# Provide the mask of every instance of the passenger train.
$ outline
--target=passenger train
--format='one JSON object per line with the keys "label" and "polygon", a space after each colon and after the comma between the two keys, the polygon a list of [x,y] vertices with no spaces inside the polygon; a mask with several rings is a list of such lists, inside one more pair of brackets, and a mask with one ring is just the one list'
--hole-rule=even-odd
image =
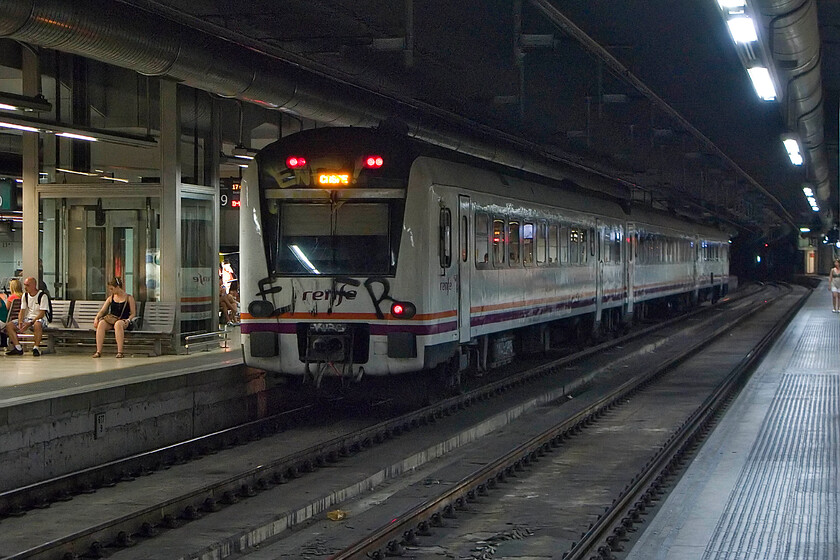
{"label": "passenger train", "polygon": [[583,194],[509,170],[504,170],[380,129],[321,128],[290,135],[261,150],[244,174],[241,192],[241,258],[242,342],[245,362],[250,366],[310,380],[317,386],[329,378],[362,381],[368,378],[413,374],[456,384],[463,372],[478,372],[512,360],[517,353],[543,350],[562,339],[614,328],[646,313],[655,305],[689,304],[718,298],[728,291],[729,234],[714,228],[686,221],[642,206],[624,206],[605,196]]}

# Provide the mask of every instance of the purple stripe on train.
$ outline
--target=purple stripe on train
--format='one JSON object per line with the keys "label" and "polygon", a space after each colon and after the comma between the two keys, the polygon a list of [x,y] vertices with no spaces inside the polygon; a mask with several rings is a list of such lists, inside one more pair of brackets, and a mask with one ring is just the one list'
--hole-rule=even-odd
{"label": "purple stripe on train", "polygon": [[583,300],[557,303],[552,305],[507,311],[475,317],[471,317],[471,326],[485,325],[524,318],[538,316],[555,312],[583,307],[591,306],[595,304],[595,298],[590,298]]}
{"label": "purple stripe on train", "polygon": [[[390,332],[406,332],[413,333],[417,335],[429,335],[453,331],[457,329],[457,321],[449,321],[445,322],[432,324],[410,324],[406,325],[384,324],[370,324],[370,334],[375,335],[385,335]],[[274,332],[282,334],[296,334],[297,330],[297,323],[243,323],[241,326],[241,333],[246,334],[254,332]]]}

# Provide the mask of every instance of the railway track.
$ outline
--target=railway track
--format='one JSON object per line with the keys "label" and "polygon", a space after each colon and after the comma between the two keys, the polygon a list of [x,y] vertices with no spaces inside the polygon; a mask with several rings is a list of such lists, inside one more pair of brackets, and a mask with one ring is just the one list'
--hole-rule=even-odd
{"label": "railway track", "polygon": [[[572,520],[577,519],[581,530],[580,535],[552,540],[552,552],[537,544],[528,552],[535,557],[559,557],[558,549],[565,560],[597,560],[614,558],[613,553],[625,551],[625,543],[681,472],[687,461],[748,377],[750,371],[800,306],[778,309],[766,330],[743,337],[749,351],[732,368],[705,377],[694,387],[689,377],[698,367],[682,365],[687,356],[678,356],[670,363],[662,364],[642,379],[627,383],[604,395],[584,410],[547,428],[494,461],[462,478],[444,492],[427,497],[404,514],[389,521],[342,550],[329,556],[333,560],[346,560],[405,555],[408,549],[415,558],[424,558],[423,536],[433,536],[435,548],[468,555],[455,557],[490,558],[504,541],[528,539],[538,533],[530,526],[541,511],[551,511],[551,507],[540,501],[530,508],[538,512],[528,515],[520,510],[505,523],[500,523],[497,511],[504,508],[505,499],[494,501],[493,494],[517,492],[509,488],[512,478],[545,477],[538,486],[545,489],[568,482],[569,471],[557,472],[556,466],[585,447],[590,448],[584,456],[603,467],[610,459],[592,451],[591,447],[601,447],[616,455],[620,446],[613,434],[628,435],[621,427],[631,417],[647,429],[669,434],[653,445],[648,440],[644,445],[655,450],[650,456],[637,456],[638,470],[622,481],[590,479],[587,483],[598,488],[612,487],[600,503],[588,503],[581,508],[569,507]],[[506,523],[517,528],[501,533],[502,538],[464,541],[463,535],[500,535],[492,529]],[[579,493],[569,492],[563,498],[573,503],[583,503],[591,488]],[[663,395],[673,396],[676,386],[680,389],[684,403],[663,402]],[[464,523],[451,520],[470,514],[480,519]],[[639,445],[644,438],[625,440],[622,445]],[[550,455],[563,455],[560,459],[551,460]],[[716,342],[721,348],[729,342]]]}
{"label": "railway track", "polygon": [[[187,557],[166,542],[180,540],[178,527],[190,522],[192,526],[211,518],[224,519],[225,515],[260,500],[273,504],[266,524],[233,529],[225,542],[245,543],[231,548],[268,542],[283,531],[337,506],[343,500],[365,492],[450,452],[441,448],[440,433],[450,433],[442,447],[460,448],[540,406],[581,393],[599,379],[613,378],[635,358],[648,362],[653,349],[663,349],[670,344],[682,349],[666,361],[682,361],[686,355],[707,343],[698,333],[715,331],[718,335],[770,297],[763,292],[682,319],[680,333],[664,338],[652,330],[537,367],[429,407],[382,422],[360,420],[320,421],[323,412],[306,406],[269,419],[95,469],[0,495],[6,516],[0,522],[0,549],[6,558],[68,558],[117,553],[122,556],[173,558]],[[361,463],[384,460],[387,466],[322,492],[323,474],[355,461]],[[592,422],[598,408],[581,398],[563,406],[564,413],[585,424]],[[512,473],[547,451],[554,440],[548,438],[501,470]],[[271,494],[299,494],[307,486],[317,489],[305,491],[317,495],[302,509],[285,505]],[[403,546],[392,535],[371,545],[370,554],[383,554],[387,547]],[[464,504],[471,497],[469,491],[443,506],[441,516]],[[638,376],[618,384],[627,392]],[[167,551],[148,555],[148,546],[161,548]],[[605,396],[600,406],[623,397]],[[779,295],[784,289],[766,288]],[[123,481],[111,487],[115,477]],[[484,480],[498,477],[498,471]]]}

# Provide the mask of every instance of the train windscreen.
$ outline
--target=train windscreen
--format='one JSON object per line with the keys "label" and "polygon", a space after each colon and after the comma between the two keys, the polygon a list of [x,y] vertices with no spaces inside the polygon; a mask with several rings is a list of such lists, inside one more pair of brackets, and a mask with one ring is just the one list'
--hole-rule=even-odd
{"label": "train windscreen", "polygon": [[273,229],[277,234],[277,244],[272,268],[277,272],[293,275],[390,275],[395,260],[390,241],[390,210],[388,202],[358,202],[346,201],[340,204],[313,202],[306,203],[285,202],[280,205],[278,219]]}
{"label": "train windscreen", "polygon": [[398,147],[399,142],[384,142],[371,132],[358,129],[319,129],[287,137],[258,154],[262,226],[269,274],[275,276],[345,275],[350,276],[394,276],[396,270],[409,170],[413,157],[409,152]]}

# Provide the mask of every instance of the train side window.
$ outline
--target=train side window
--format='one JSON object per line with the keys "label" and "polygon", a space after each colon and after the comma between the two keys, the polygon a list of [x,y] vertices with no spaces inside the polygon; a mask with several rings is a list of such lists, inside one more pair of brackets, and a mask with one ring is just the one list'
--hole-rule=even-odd
{"label": "train side window", "polygon": [[[559,232],[559,262],[564,264],[569,263],[569,228],[565,226],[559,229],[557,225],[552,225],[551,227],[554,233],[555,242]],[[556,250],[552,256],[554,257],[556,263],[557,255]]]}
{"label": "train side window", "polygon": [[505,234],[505,221],[501,219],[493,219],[493,229],[492,233],[493,237],[493,264],[497,266],[502,265],[506,262],[505,253],[506,249]]}
{"label": "train side window", "polygon": [[633,253],[633,258],[638,261],[639,257],[639,247],[640,237],[638,232],[634,232],[633,237],[632,249]]}
{"label": "train side window", "polygon": [[597,242],[600,247],[600,252],[601,262],[607,263],[611,261],[611,254],[609,246],[611,235],[611,230],[608,228],[601,228],[596,230],[597,236]]}
{"label": "train side window", "polygon": [[510,258],[509,263],[511,266],[519,264],[521,259],[521,255],[520,222],[516,221],[510,221],[508,224],[508,238]]}
{"label": "train side window", "polygon": [[475,263],[477,269],[483,269],[490,268],[489,255],[489,218],[488,214],[478,211],[475,215]]}
{"label": "train side window", "polygon": [[583,234],[582,230],[572,227],[569,230],[569,263],[573,265],[580,264],[581,248],[580,250]]}
{"label": "train side window", "polygon": [[617,228],[611,228],[607,230],[607,243],[606,250],[610,257],[610,261],[614,263],[619,263],[621,260],[621,251],[620,230]]}
{"label": "train side window", "polygon": [[529,223],[525,222],[522,227],[522,257],[523,263],[527,266],[532,266],[534,263],[534,245],[535,227],[533,223]]}
{"label": "train side window", "polygon": [[440,233],[439,244],[440,242],[439,252],[440,268],[446,268],[450,267],[452,259],[452,231],[451,214],[450,210],[446,208],[440,209],[439,222]]}
{"label": "train side window", "polygon": [[459,241],[461,249],[461,261],[465,263],[468,261],[468,254],[469,232],[469,222],[467,216],[462,216],[461,224],[460,239]]}
{"label": "train side window", "polygon": [[556,264],[560,262],[560,245],[563,241],[559,233],[560,229],[557,224],[550,224],[548,230],[548,262],[552,264]]}
{"label": "train side window", "polygon": [[546,233],[547,231],[546,222],[542,221],[537,224],[536,233],[536,261],[538,265],[543,265],[546,261],[547,246],[546,239]]}

